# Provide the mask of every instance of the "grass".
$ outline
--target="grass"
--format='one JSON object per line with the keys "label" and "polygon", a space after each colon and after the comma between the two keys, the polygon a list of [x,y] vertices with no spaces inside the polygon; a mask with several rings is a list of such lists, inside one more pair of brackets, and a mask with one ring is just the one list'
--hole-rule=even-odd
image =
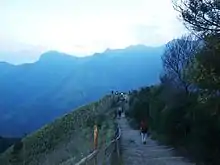
{"label": "grass", "polygon": [[63,116],[63,117],[57,119],[53,122],[45,126],[39,130],[34,133],[27,136],[22,140],[23,144],[23,148],[19,151],[15,153],[13,151],[13,147],[10,148],[0,156],[1,165],[45,165],[54,164],[52,165],[60,164],[70,159],[74,160],[75,162],[79,160],[84,156],[91,152],[93,147],[93,127],[96,122],[99,126],[99,146],[105,145],[107,143],[111,140],[114,134],[114,130],[113,109],[111,112],[112,104],[112,100],[109,95],[96,102],[80,107],[72,112]]}

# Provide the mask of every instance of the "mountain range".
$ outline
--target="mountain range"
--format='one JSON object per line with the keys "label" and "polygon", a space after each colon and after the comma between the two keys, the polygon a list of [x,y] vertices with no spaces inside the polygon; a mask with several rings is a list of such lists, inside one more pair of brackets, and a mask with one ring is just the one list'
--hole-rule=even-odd
{"label": "mountain range", "polygon": [[91,56],[81,58],[54,51],[50,51],[42,54],[38,61],[33,63],[18,65],[14,65],[0,61],[0,136],[21,136],[27,133],[33,132],[35,130],[77,107],[93,101],[109,93],[113,90],[126,91],[153,84],[159,82],[159,75],[162,69],[161,56],[164,50],[164,46],[158,47],[149,47],[142,45],[138,45],[128,47],[124,49],[119,49],[113,50],[109,49],[102,53],[97,53]]}

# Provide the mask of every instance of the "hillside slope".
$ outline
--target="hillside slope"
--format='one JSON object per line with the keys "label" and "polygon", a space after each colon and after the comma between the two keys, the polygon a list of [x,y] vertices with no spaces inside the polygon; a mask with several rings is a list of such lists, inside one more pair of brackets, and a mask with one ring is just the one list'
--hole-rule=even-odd
{"label": "hillside slope", "polygon": [[81,58],[74,57],[69,55],[53,51],[43,54],[39,60],[35,63],[16,66],[5,63],[0,63],[0,135],[5,136],[21,136],[25,133],[29,133],[37,129],[43,125],[52,121],[57,117],[69,112],[69,110],[76,107],[95,100],[103,96],[113,90],[118,90],[125,91],[158,82],[159,74],[161,70],[161,61],[160,59],[163,51],[163,47],[153,48],[139,45],[137,46],[132,46],[125,49],[115,50],[108,50],[103,53],[93,55],[89,57]]}
{"label": "hillside slope", "polygon": [[68,114],[67,114],[51,123],[51,124],[45,126],[39,130],[30,135],[26,137],[22,140],[24,146],[20,149],[10,148],[4,153],[0,155],[0,159],[1,165],[23,165],[24,162],[27,165],[57,165],[71,158],[71,160],[76,162],[83,156],[88,154],[93,148],[93,129],[94,123],[97,123],[99,127],[99,146],[106,145],[113,138],[115,126],[114,122],[113,117],[114,108],[112,107],[113,101],[112,96],[107,96],[102,99],[96,102],[83,106]]}

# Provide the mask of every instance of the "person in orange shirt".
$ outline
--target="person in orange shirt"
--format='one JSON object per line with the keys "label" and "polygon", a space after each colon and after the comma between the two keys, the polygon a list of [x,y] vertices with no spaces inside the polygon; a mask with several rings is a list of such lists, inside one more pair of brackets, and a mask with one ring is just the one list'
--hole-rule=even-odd
{"label": "person in orange shirt", "polygon": [[94,149],[97,149],[98,145],[98,129],[96,124],[94,127]]}

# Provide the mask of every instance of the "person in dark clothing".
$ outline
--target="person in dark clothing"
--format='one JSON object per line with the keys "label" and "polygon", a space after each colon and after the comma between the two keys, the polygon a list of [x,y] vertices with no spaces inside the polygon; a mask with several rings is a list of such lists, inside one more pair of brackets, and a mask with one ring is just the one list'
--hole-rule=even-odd
{"label": "person in dark clothing", "polygon": [[121,118],[121,113],[122,113],[120,109],[118,112],[119,118]]}
{"label": "person in dark clothing", "polygon": [[147,122],[146,120],[142,120],[140,126],[141,133],[142,143],[145,144],[146,144],[146,140],[148,131],[148,127]]}
{"label": "person in dark clothing", "polygon": [[122,107],[120,105],[118,108],[118,117],[121,118],[122,112]]}

